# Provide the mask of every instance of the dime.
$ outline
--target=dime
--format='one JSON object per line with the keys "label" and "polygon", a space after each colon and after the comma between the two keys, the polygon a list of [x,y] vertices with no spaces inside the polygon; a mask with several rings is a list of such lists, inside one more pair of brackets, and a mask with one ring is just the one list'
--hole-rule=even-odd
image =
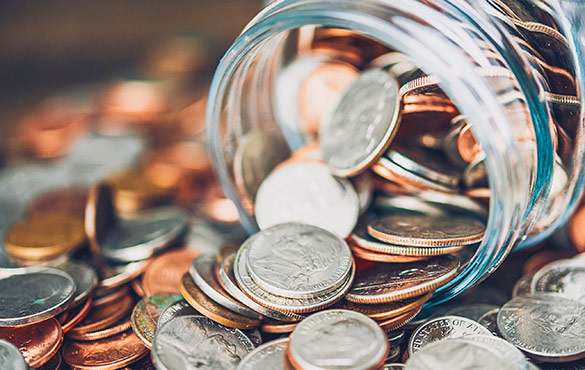
{"label": "dime", "polygon": [[261,288],[276,295],[295,298],[311,297],[337,288],[349,276],[352,266],[351,252],[346,242],[335,235],[325,230],[314,226],[297,223],[286,223],[266,228],[248,239],[244,244],[248,249],[246,264],[247,269],[256,284]]}
{"label": "dime", "polygon": [[417,328],[413,333],[408,344],[408,352],[410,356],[417,351],[431,343],[443,340],[447,338],[459,338],[471,335],[492,335],[489,330],[475,321],[463,317],[455,316],[443,316],[429,321]]}
{"label": "dime", "polygon": [[218,304],[238,314],[243,315],[252,319],[259,320],[263,319],[261,315],[231,298],[224,290],[215,279],[214,272],[216,261],[216,256],[213,254],[204,254],[194,259],[189,272],[195,283],[206,295]]}
{"label": "dime", "polygon": [[183,277],[180,284],[180,292],[190,305],[202,314],[224,325],[235,328],[242,329],[248,329],[260,326],[260,321],[257,319],[253,319],[240,315],[221,306],[216,303],[208,297],[197,287],[189,273],[186,273]]}
{"label": "dime", "polygon": [[585,357],[585,305],[560,296],[555,294],[538,293],[538,294],[515,297],[501,308],[497,319],[499,331],[504,338],[526,353],[531,357],[546,362],[569,362]]}
{"label": "dime", "polygon": [[566,298],[585,303],[585,263],[573,260],[562,260],[548,264],[539,270],[534,276],[531,283],[531,288],[532,292],[547,292],[556,293]]}
{"label": "dime", "polygon": [[444,186],[456,188],[459,182],[459,174],[452,169],[441,157],[429,151],[421,150],[410,150],[406,147],[401,147],[398,151],[392,150],[385,154],[388,159],[406,170],[416,174],[421,177],[440,184]]}
{"label": "dime", "polygon": [[152,344],[152,340],[157,327],[157,323],[162,312],[172,304],[182,299],[181,295],[177,294],[162,293],[158,293],[144,298],[135,305],[131,315],[131,323],[132,329],[136,335],[146,347],[150,349]]}
{"label": "dime", "polygon": [[329,169],[325,164],[314,162],[294,162],[275,170],[263,181],[258,190],[255,204],[256,220],[261,230],[271,226],[288,222],[298,222],[320,227],[344,238],[349,234],[356,224],[359,213],[359,199],[351,183],[345,179],[336,178],[330,174]]}
{"label": "dime", "polygon": [[407,246],[430,247],[470,245],[481,241],[485,231],[485,227],[484,223],[473,217],[460,215],[452,215],[448,217],[417,214],[411,214],[407,215],[403,214],[391,214],[373,220],[368,226],[368,232],[374,237],[382,241],[389,243]]}
{"label": "dime", "polygon": [[489,330],[490,330],[493,335],[498,335],[497,324],[497,317],[499,312],[499,308],[498,308],[491,310],[482,315],[477,321]]}
{"label": "dime", "polygon": [[73,301],[70,308],[78,305],[87,300],[88,296],[92,293],[98,282],[96,272],[88,265],[81,262],[70,260],[63,264],[56,267],[65,272],[71,276],[76,285],[76,289]]}
{"label": "dime", "polygon": [[489,304],[469,304],[467,305],[459,305],[449,310],[444,314],[447,316],[456,316],[465,317],[475,321],[479,321],[479,320],[484,314],[488,312],[499,308],[498,306]]}
{"label": "dime", "polygon": [[22,354],[16,346],[9,342],[5,340],[0,339],[0,368],[4,369],[21,370],[28,370],[28,367]]}
{"label": "dime", "polygon": [[147,212],[143,212],[136,216],[122,220],[119,224],[105,234],[101,244],[101,249],[103,256],[114,261],[129,262],[143,260],[149,258],[155,253],[171,245],[184,234],[188,226],[188,217],[186,213],[178,208],[170,207],[161,207]]}
{"label": "dime", "polygon": [[104,329],[115,323],[128,315],[134,306],[134,301],[130,295],[124,295],[121,299],[111,302],[107,300],[103,301],[95,300],[92,308],[88,315],[79,324],[69,331],[69,336],[78,336],[79,334],[93,332]]}
{"label": "dime", "polygon": [[419,297],[415,297],[399,301],[377,304],[361,304],[348,301],[345,300],[341,302],[340,307],[361,313],[377,321],[384,320],[401,315],[420,307],[432,296],[432,292]]}
{"label": "dime", "polygon": [[198,316],[182,316],[175,318],[164,325],[156,332],[153,342],[152,351],[152,357],[157,369],[174,369],[194,367],[204,370],[209,369],[226,370],[235,369],[240,361],[255,348],[253,344],[240,330],[226,327],[206,318]]}
{"label": "dime", "polygon": [[0,328],[0,340],[5,340],[18,347],[28,365],[34,368],[41,366],[51,359],[58,351],[63,341],[63,335],[60,324],[54,317],[50,319],[30,325],[19,327],[4,327]]}
{"label": "dime", "polygon": [[88,342],[68,341],[63,348],[63,360],[70,366],[75,369],[93,370],[104,369],[115,369],[123,367],[133,363],[148,354],[148,350],[130,329],[122,333],[106,338]]}
{"label": "dime", "polygon": [[382,303],[395,301],[421,295],[434,290],[450,281],[458,273],[459,261],[453,256],[447,255],[432,258],[424,261],[399,264],[386,264],[378,263],[373,267],[358,274],[351,289],[345,298],[349,301],[359,303]]}
{"label": "dime", "polygon": [[248,370],[265,369],[284,370],[284,355],[289,343],[289,338],[283,338],[268,342],[258,347],[244,357],[237,367],[237,370]]}
{"label": "dime", "polygon": [[74,309],[75,312],[72,312],[70,316],[68,317],[66,322],[62,323],[62,327],[63,333],[67,333],[74,327],[80,323],[89,313],[91,308],[92,303],[92,299],[87,299],[85,304],[81,305]]}
{"label": "dime", "polygon": [[330,368],[343,369],[371,369],[382,364],[388,352],[388,343],[385,335],[376,322],[359,313],[346,310],[326,310],[310,316],[299,324],[290,337],[290,360],[297,367],[305,369],[326,369]]}
{"label": "dime", "polygon": [[19,273],[7,276],[0,276],[0,326],[19,326],[39,322],[63,312],[70,304],[74,298],[75,290],[75,284],[69,275],[59,270],[47,268],[19,268]]}
{"label": "dime", "polygon": [[178,287],[181,278],[189,269],[194,258],[198,256],[199,252],[189,249],[180,249],[166,252],[156,257],[148,267],[143,275],[142,279],[145,295],[151,295],[157,293],[179,293]]}
{"label": "dime", "polygon": [[397,81],[387,72],[380,70],[371,70],[362,74],[347,90],[328,119],[321,125],[319,135],[323,151],[324,158],[334,174],[345,177],[356,175],[364,170],[380,156],[389,145],[397,130],[400,117],[400,108],[399,87]]}
{"label": "dime", "polygon": [[532,292],[531,284],[534,277],[534,273],[530,273],[524,275],[518,280],[514,286],[512,294],[512,297],[518,297],[516,296],[531,294]]}

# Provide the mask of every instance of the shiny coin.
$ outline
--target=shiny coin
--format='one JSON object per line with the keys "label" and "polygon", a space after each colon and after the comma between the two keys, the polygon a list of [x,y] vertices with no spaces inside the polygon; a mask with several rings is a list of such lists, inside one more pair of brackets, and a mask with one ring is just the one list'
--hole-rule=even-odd
{"label": "shiny coin", "polygon": [[349,181],[331,176],[329,169],[325,164],[314,162],[293,162],[275,170],[263,181],[259,188],[255,203],[256,221],[261,229],[265,229],[271,226],[288,222],[298,222],[320,227],[344,238],[349,234],[356,224],[359,213],[359,199],[354,188]]}
{"label": "shiny coin", "polygon": [[421,150],[410,150],[406,147],[398,149],[398,151],[392,150],[385,154],[388,159],[406,170],[414,173],[419,176],[438,183],[442,185],[454,188],[458,186],[459,180],[459,175],[439,156],[429,151]]}
{"label": "shiny coin", "polygon": [[34,368],[41,366],[50,360],[58,351],[63,341],[63,334],[60,325],[54,317],[50,319],[30,325],[19,327],[4,327],[0,328],[0,340],[5,340],[18,347],[28,365]]}
{"label": "shiny coin", "polygon": [[380,218],[374,219],[368,226],[368,232],[374,237],[382,241],[389,243],[407,246],[432,247],[468,245],[480,242],[482,239],[485,231],[485,227],[484,223],[475,218],[468,216],[456,215],[452,215],[448,217],[416,214],[392,214]]}
{"label": "shiny coin", "polygon": [[364,73],[352,84],[341,98],[331,115],[323,123],[320,128],[320,137],[324,158],[334,174],[346,177],[360,173],[379,157],[389,145],[397,130],[400,117],[400,108],[399,87],[397,81],[387,72],[380,70],[372,70]]}
{"label": "shiny coin", "polygon": [[21,370],[28,370],[28,367],[22,354],[16,346],[9,342],[5,340],[0,340],[0,368],[4,369]]}
{"label": "shiny coin", "polygon": [[260,320],[256,319],[252,319],[229,310],[219,305],[208,297],[197,287],[189,273],[186,273],[183,277],[180,284],[180,289],[181,293],[187,302],[202,314],[222,324],[233,328],[244,329],[254,328],[260,326]]}
{"label": "shiny coin", "polygon": [[510,343],[496,336],[490,335],[474,335],[465,337],[465,340],[468,340],[486,345],[492,348],[503,358],[509,363],[514,365],[518,369],[529,369],[529,365],[523,353]]}
{"label": "shiny coin", "polygon": [[482,315],[477,321],[489,330],[490,330],[493,335],[498,335],[497,324],[497,317],[499,312],[499,308],[498,308],[491,310]]}
{"label": "shiny coin", "polygon": [[104,236],[101,246],[102,253],[106,258],[117,261],[128,262],[137,261],[149,258],[156,252],[168,247],[178,239],[187,230],[188,222],[188,217],[182,210],[171,207],[165,207],[151,210],[134,217],[122,220]]}
{"label": "shiny coin", "polygon": [[359,313],[345,310],[326,310],[310,316],[299,324],[290,337],[290,360],[296,367],[306,369],[371,369],[381,365],[385,359],[388,352],[388,343],[385,335],[376,322]]}
{"label": "shiny coin", "polygon": [[447,316],[459,316],[468,318],[472,320],[477,321],[486,313],[495,309],[499,308],[498,306],[489,304],[471,304],[467,305],[459,305],[449,310],[444,314]]}
{"label": "shiny coin", "polygon": [[415,262],[423,260],[430,258],[426,256],[406,256],[394,254],[381,253],[361,248],[355,242],[351,241],[348,244],[352,252],[355,257],[360,259],[374,262],[391,263],[400,263]]}
{"label": "shiny coin", "polygon": [[443,340],[447,338],[459,338],[471,335],[491,335],[490,331],[475,321],[463,317],[455,316],[445,316],[431,320],[420,326],[414,331],[409,341],[408,348],[409,356],[431,343]]}
{"label": "shiny coin", "polygon": [[556,293],[570,299],[585,303],[585,263],[573,260],[562,260],[548,264],[538,271],[534,276],[531,283],[531,288],[532,292],[547,292]]}
{"label": "shiny coin", "polygon": [[284,355],[289,343],[289,338],[283,338],[265,343],[254,350],[244,357],[237,367],[237,370],[250,370],[263,369],[284,370]]}
{"label": "shiny coin", "polygon": [[346,280],[352,268],[351,252],[346,242],[335,235],[323,229],[309,225],[297,223],[287,223],[270,227],[261,231],[248,239],[244,244],[248,249],[246,266],[255,283],[261,288],[276,295],[294,298],[311,297],[315,295],[333,290]]}
{"label": "shiny coin", "polygon": [[358,273],[351,289],[347,295],[346,300],[358,303],[382,303],[395,301],[421,295],[434,290],[450,281],[457,273],[459,266],[459,261],[453,256],[447,255],[432,258],[424,261],[401,264],[377,264],[371,268]]}
{"label": "shiny coin", "polygon": [[152,355],[153,361],[158,369],[183,369],[194,367],[204,370],[208,369],[227,370],[236,368],[241,360],[254,349],[253,343],[240,330],[228,328],[209,319],[198,316],[182,316],[173,319],[158,329],[153,340]]}
{"label": "shiny coin", "polygon": [[84,302],[93,291],[98,282],[96,273],[90,266],[84,263],[76,261],[68,261],[56,267],[65,272],[71,276],[76,285],[76,289],[73,302],[72,307],[76,306]]}
{"label": "shiny coin", "polygon": [[136,335],[146,347],[150,349],[152,344],[152,339],[157,328],[157,324],[160,314],[168,307],[172,304],[182,299],[182,295],[177,294],[159,293],[144,298],[137,303],[134,308],[131,315],[131,323],[132,329]]}
{"label": "shiny coin", "polygon": [[514,298],[502,307],[498,315],[498,330],[504,338],[526,353],[531,357],[546,362],[568,362],[585,357],[585,305],[560,296],[555,294],[540,294],[520,296]]}
{"label": "shiny coin", "polygon": [[20,222],[9,229],[6,235],[5,244],[6,252],[10,255],[20,259],[31,260],[49,260],[59,256],[59,255],[72,252],[81,246],[85,240],[83,221],[74,216],[62,213],[46,213]]}
{"label": "shiny coin", "polygon": [[261,315],[233,299],[225,291],[217,281],[214,275],[214,271],[216,263],[216,256],[213,254],[204,254],[194,259],[189,272],[195,283],[206,295],[218,304],[238,314],[257,320],[263,319]]}
{"label": "shiny coin", "polygon": [[51,269],[28,268],[19,271],[23,273],[6,276],[0,276],[0,326],[19,326],[39,322],[63,312],[70,304],[74,298],[75,290],[75,284],[69,275],[59,270]]}
{"label": "shiny coin", "polygon": [[181,249],[166,252],[156,257],[148,267],[144,273],[142,280],[144,291],[146,295],[151,295],[157,293],[179,293],[179,283],[181,278],[189,269],[194,258],[198,256],[199,252],[189,249]]}
{"label": "shiny coin", "polygon": [[85,303],[73,309],[72,312],[67,311],[69,314],[66,321],[62,323],[62,327],[63,333],[67,333],[74,327],[78,324],[89,314],[91,308],[92,300],[88,298]]}
{"label": "shiny coin", "polygon": [[384,320],[401,315],[420,307],[432,296],[432,292],[419,297],[410,298],[405,300],[379,304],[361,304],[348,301],[345,300],[341,302],[340,306],[345,309],[355,311],[363,314],[377,321]]}
{"label": "shiny coin", "polygon": [[[390,182],[397,184],[401,187],[409,192],[416,193],[423,191],[432,191],[450,193],[456,192],[455,188],[449,186],[445,186],[439,183],[429,180],[398,165],[392,161],[382,156],[372,167],[372,171]],[[399,192],[399,194],[403,194],[404,192]]]}

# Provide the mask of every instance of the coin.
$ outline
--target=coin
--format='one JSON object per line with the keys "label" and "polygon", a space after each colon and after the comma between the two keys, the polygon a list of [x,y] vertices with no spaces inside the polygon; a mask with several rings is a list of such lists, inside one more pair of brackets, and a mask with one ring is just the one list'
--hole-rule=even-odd
{"label": "coin", "polygon": [[284,370],[284,354],[289,342],[289,338],[283,338],[268,342],[258,347],[243,358],[237,367],[237,370],[248,370],[265,369]]}
{"label": "coin", "polygon": [[405,338],[405,331],[403,330],[394,330],[390,331],[386,331],[386,335],[390,346],[393,347],[400,346],[404,340]]}
{"label": "coin", "polygon": [[351,241],[347,244],[350,246],[352,252],[355,257],[360,259],[369,261],[387,263],[400,263],[415,262],[424,260],[430,258],[426,256],[406,256],[394,254],[381,253],[361,248],[355,242]]}
{"label": "coin", "polygon": [[76,285],[76,289],[73,301],[70,308],[78,305],[85,301],[98,284],[96,272],[89,266],[83,262],[69,260],[69,261],[56,267],[65,272],[71,276]]}
{"label": "coin", "polygon": [[34,368],[41,366],[51,359],[58,351],[63,341],[63,335],[60,324],[54,317],[47,320],[30,325],[19,327],[4,327],[0,328],[0,339],[7,341],[18,347],[28,365]]}
{"label": "coin", "polygon": [[153,254],[172,245],[179,238],[184,234],[188,226],[188,217],[185,212],[177,208],[171,207],[164,207],[143,212],[136,216],[121,220],[118,225],[106,232],[103,239],[100,244],[102,254],[107,258],[115,261],[126,262],[138,261],[152,257]]}
{"label": "coin", "polygon": [[489,330],[490,330],[493,335],[498,335],[497,324],[497,317],[499,312],[499,308],[498,308],[491,310],[482,315],[477,321]]}
{"label": "coin", "polygon": [[234,312],[256,320],[261,320],[262,316],[256,312],[236,301],[232,297],[228,295],[217,281],[214,275],[214,271],[216,263],[216,256],[213,254],[203,254],[194,259],[189,271],[189,272],[195,283],[201,291],[215,302],[225,308]]}
{"label": "coin", "polygon": [[67,318],[67,319],[62,325],[62,329],[64,334],[70,331],[74,327],[78,324],[89,314],[91,308],[92,302],[91,298],[86,300],[86,301],[83,305],[79,305],[78,307],[73,309],[73,310]]}
{"label": "coin", "polygon": [[142,274],[148,267],[151,261],[152,260],[144,260],[121,265],[119,265],[106,271],[101,273],[101,279],[95,292],[95,296],[102,296],[107,294],[103,292],[110,292],[125,285]]}
{"label": "coin", "polygon": [[57,315],[67,309],[74,298],[75,284],[69,275],[59,270],[47,268],[24,268],[16,274],[7,276],[0,276],[0,327],[25,325],[42,321]]}
{"label": "coin", "polygon": [[567,362],[585,358],[585,305],[555,294],[538,293],[538,294],[519,296],[512,299],[501,308],[497,319],[499,331],[504,338],[526,353],[531,357],[546,362]]}
{"label": "coin", "polygon": [[148,350],[134,334],[130,329],[122,333],[106,338],[88,342],[68,341],[63,347],[63,358],[66,363],[74,369],[93,370],[104,370],[117,369],[133,363],[148,354]]}
{"label": "coin", "polygon": [[130,284],[131,287],[134,292],[138,297],[143,298],[146,296],[142,283],[142,279],[140,278],[136,278],[131,281]]}
{"label": "coin", "polygon": [[514,286],[512,294],[512,297],[515,297],[521,295],[531,294],[532,292],[531,284],[534,276],[534,273],[530,273],[524,275],[518,280]]}
{"label": "coin", "polygon": [[431,247],[468,245],[480,242],[482,239],[485,231],[485,227],[484,223],[473,217],[460,215],[453,215],[446,217],[418,214],[401,215],[395,214],[391,214],[380,218],[375,219],[369,224],[367,229],[370,235],[382,241],[394,244],[408,246]]}
{"label": "coin", "polygon": [[419,314],[423,306],[419,306],[410,311],[400,315],[401,316],[393,317],[379,323],[380,327],[386,331],[391,331],[396,330],[403,327]]}
{"label": "coin", "polygon": [[487,345],[497,351],[497,353],[509,363],[514,365],[518,369],[527,369],[529,368],[527,360],[523,353],[510,343],[496,336],[490,335],[474,335],[470,336],[466,336],[465,340],[473,341],[479,343]]}
{"label": "coin", "polygon": [[63,213],[48,213],[32,217],[22,221],[11,227],[6,234],[5,242],[5,249],[8,254],[17,258],[29,260],[49,260],[66,253],[70,253],[79,248],[85,242],[85,235],[83,226],[83,222],[76,217]]}
{"label": "coin", "polygon": [[239,329],[228,328],[209,319],[197,316],[183,316],[177,317],[163,325],[156,333],[153,341],[152,352],[153,361],[158,370],[169,369],[187,368],[192,365],[200,369],[213,369],[224,370],[235,369],[240,361],[249,353],[254,350],[254,346],[250,339],[243,334]]}
{"label": "coin", "polygon": [[190,305],[202,314],[224,325],[235,328],[242,329],[248,329],[260,326],[260,321],[257,319],[252,319],[238,314],[219,305],[209,298],[197,287],[189,273],[186,273],[183,277],[180,284],[180,292]]}
{"label": "coin", "polygon": [[446,339],[460,338],[471,335],[492,335],[489,330],[475,321],[464,317],[454,316],[443,316],[429,321],[418,327],[412,334],[408,344],[408,352],[410,356],[419,350],[432,343]]}
{"label": "coin", "polygon": [[405,300],[378,304],[361,304],[348,301],[345,300],[341,302],[340,306],[345,309],[355,311],[363,314],[377,321],[384,320],[401,315],[420,307],[432,296],[432,292],[422,296],[410,298]]}
{"label": "coin", "polygon": [[364,170],[380,156],[389,145],[397,130],[400,119],[400,100],[398,94],[399,87],[397,81],[388,73],[381,70],[370,70],[362,74],[346,91],[329,117],[321,126],[319,132],[324,158],[334,174],[345,177],[356,175]]}
{"label": "coin", "polygon": [[22,354],[16,346],[6,340],[0,339],[0,368],[4,369],[21,370],[28,370],[28,367]]}
{"label": "coin", "polygon": [[306,369],[325,369],[333,367],[339,369],[371,369],[382,364],[388,352],[388,344],[385,334],[375,322],[364,315],[349,310],[326,310],[310,316],[299,324],[291,334],[289,347],[290,353],[289,357],[294,366]]}
{"label": "coin", "polygon": [[152,344],[152,339],[157,328],[157,324],[160,314],[168,307],[172,304],[182,299],[182,296],[178,294],[159,293],[151,295],[142,299],[135,305],[131,315],[131,323],[132,329],[136,335],[146,347],[150,349]]}
{"label": "coin", "polygon": [[171,200],[171,194],[165,189],[158,186],[152,182],[143,174],[137,171],[125,171],[116,175],[108,180],[112,187],[114,204],[118,212],[126,215],[130,215],[144,209],[164,204]]}
{"label": "coin", "polygon": [[398,363],[391,363],[389,364],[384,364],[382,370],[401,370],[406,369],[406,365]]}
{"label": "coin", "polygon": [[281,323],[283,324],[268,322],[264,321],[264,323],[261,327],[262,332],[269,333],[281,334],[284,333],[290,333],[295,329],[298,324],[298,322],[292,323]]}
{"label": "coin", "polygon": [[404,169],[413,173],[421,177],[448,187],[457,187],[459,182],[459,174],[446,163],[446,161],[436,154],[430,151],[409,149],[405,146],[395,150],[390,150],[385,155],[388,159]]}
{"label": "coin", "polygon": [[466,304],[462,305],[458,305],[445,313],[446,316],[459,316],[468,318],[472,320],[477,321],[486,313],[495,309],[499,308],[498,306],[489,304]]}
{"label": "coin", "polygon": [[392,183],[398,184],[398,185],[406,190],[396,192],[399,194],[417,193],[423,191],[435,191],[439,192],[452,193],[456,191],[455,188],[443,185],[429,180],[403,168],[392,161],[382,156],[378,160],[371,168],[373,172]]}
{"label": "coin", "polygon": [[261,231],[248,239],[243,245],[248,247],[246,263],[247,270],[256,284],[261,288],[271,293],[285,297],[298,298],[311,297],[321,293],[330,291],[338,287],[349,276],[352,266],[351,252],[346,242],[335,235],[323,229],[309,225],[291,222],[270,227]]}
{"label": "coin", "polygon": [[102,329],[90,332],[81,333],[77,332],[68,335],[69,339],[80,341],[93,341],[106,338],[122,333],[131,328],[131,321],[127,318],[116,323],[112,326]]}
{"label": "coin", "polygon": [[329,168],[325,164],[313,162],[294,162],[275,170],[263,181],[258,190],[255,204],[256,220],[260,229],[265,229],[271,226],[288,222],[298,222],[320,227],[337,235],[344,238],[349,234],[355,225],[359,214],[359,199],[351,183],[345,179],[336,178],[330,174]]}
{"label": "coin", "polygon": [[134,301],[130,295],[124,295],[122,298],[112,302],[108,300],[95,300],[92,308],[87,316],[79,324],[69,331],[68,336],[77,336],[80,334],[92,332],[104,329],[115,323],[128,315],[134,306]]}
{"label": "coin", "polygon": [[536,293],[541,292],[547,292],[556,293],[566,298],[585,303],[585,284],[583,284],[585,277],[585,263],[573,260],[560,260],[549,264],[537,271],[534,276],[531,283],[531,290]]}
{"label": "coin", "polygon": [[61,352],[57,352],[49,361],[39,368],[36,369],[39,370],[61,370],[62,366],[62,357],[60,353]]}
{"label": "coin", "polygon": [[476,140],[472,132],[470,124],[466,124],[460,131],[457,140],[457,148],[460,155],[463,160],[469,163],[473,162],[477,157],[481,155],[482,151],[481,147]]}
{"label": "coin", "polygon": [[351,289],[346,296],[346,300],[357,303],[382,303],[395,301],[421,295],[434,290],[450,281],[457,273],[459,266],[459,261],[454,256],[447,255],[436,257],[423,261],[400,264],[387,264],[379,263],[367,270],[358,273]]}
{"label": "coin", "polygon": [[186,249],[175,250],[166,252],[156,257],[145,271],[142,280],[144,290],[146,295],[151,295],[157,293],[179,293],[179,282],[184,273],[188,272],[194,258],[200,254],[196,251],[184,248]]}

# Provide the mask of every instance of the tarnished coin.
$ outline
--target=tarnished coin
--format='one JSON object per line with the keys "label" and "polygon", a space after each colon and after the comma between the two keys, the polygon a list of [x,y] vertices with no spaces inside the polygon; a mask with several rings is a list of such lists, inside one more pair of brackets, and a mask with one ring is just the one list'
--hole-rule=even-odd
{"label": "tarnished coin", "polygon": [[144,298],[135,305],[131,315],[131,323],[132,329],[136,335],[146,347],[150,349],[152,344],[152,339],[157,328],[157,324],[160,314],[168,307],[172,304],[182,299],[182,295],[176,294],[162,293],[158,293]]}
{"label": "tarnished coin", "polygon": [[472,320],[477,321],[486,313],[495,309],[499,308],[498,306],[489,304],[469,304],[459,305],[449,310],[444,314],[447,316],[459,316],[468,318]]}
{"label": "tarnished coin", "polygon": [[253,351],[246,355],[238,365],[237,370],[250,370],[265,369],[284,370],[284,356],[289,343],[289,338],[283,338],[268,342],[260,346]]}
{"label": "tarnished coin", "polygon": [[290,360],[296,367],[306,369],[348,369],[363,370],[375,368],[383,363],[388,352],[388,343],[384,333],[376,322],[359,313],[346,310],[326,310],[310,316],[299,324],[290,336]]}
{"label": "tarnished coin", "polygon": [[91,298],[86,300],[86,302],[82,305],[77,306],[79,307],[74,308],[72,312],[70,312],[65,322],[61,323],[62,327],[63,333],[67,333],[74,327],[78,324],[89,314],[91,308],[92,300]]}
{"label": "tarnished coin", "polygon": [[189,269],[194,258],[198,256],[199,252],[189,249],[181,249],[166,252],[156,257],[148,267],[142,277],[143,287],[146,295],[151,295],[157,293],[179,293],[179,283],[181,278]]}
{"label": "tarnished coin", "polygon": [[448,216],[450,217],[418,214],[391,214],[389,215],[375,219],[368,225],[368,232],[374,237],[382,241],[389,243],[407,246],[430,247],[468,245],[480,242],[482,240],[485,230],[485,224],[472,216],[454,215]]}
{"label": "tarnished coin", "polygon": [[531,284],[531,290],[536,293],[541,292],[548,292],[560,294],[563,297],[578,301],[585,304],[585,263],[573,260],[560,260],[547,265],[534,274]]}
{"label": "tarnished coin", "polygon": [[195,283],[206,295],[218,304],[234,312],[256,320],[261,320],[262,316],[256,312],[233,299],[221,286],[216,280],[214,272],[216,261],[216,256],[213,254],[204,254],[194,259],[189,271],[189,272]]}
{"label": "tarnished coin", "polygon": [[244,244],[248,249],[246,264],[247,269],[256,284],[261,288],[276,295],[294,298],[311,297],[315,295],[335,289],[348,277],[352,267],[351,252],[346,242],[335,235],[323,229],[309,225],[297,223],[285,223],[265,229],[249,238]]}
{"label": "tarnished coin", "polygon": [[351,289],[345,297],[348,301],[359,303],[380,303],[396,301],[424,294],[434,290],[450,281],[457,274],[460,263],[456,257],[448,255],[431,258],[423,261],[400,264],[388,264],[378,263],[371,268],[358,273]]}
{"label": "tarnished coin", "polygon": [[334,174],[345,177],[356,175],[365,169],[381,155],[389,145],[397,130],[400,117],[400,106],[399,87],[397,81],[388,73],[382,70],[371,70],[364,73],[348,88],[329,117],[321,125],[319,135],[324,158]]}
{"label": "tarnished coin", "polygon": [[178,208],[170,207],[164,207],[141,213],[137,216],[122,220],[113,228],[107,232],[101,244],[101,250],[104,257],[116,261],[129,262],[142,260],[151,257],[154,253],[170,246],[180,238],[182,234],[186,232],[188,225],[188,217],[186,213]]}
{"label": "tarnished coin", "polygon": [[159,328],[154,337],[152,349],[152,357],[157,369],[180,369],[193,367],[204,370],[211,369],[224,370],[235,369],[240,361],[250,352],[254,349],[254,343],[239,330],[226,327],[206,318],[198,316],[183,316],[175,318]]}
{"label": "tarnished coin", "polygon": [[110,300],[108,296],[94,300],[92,308],[87,316],[76,326],[69,331],[69,336],[78,336],[81,334],[98,331],[107,328],[115,323],[128,316],[134,305],[134,301],[128,293],[120,297],[116,297],[114,300]]}
{"label": "tarnished coin", "polygon": [[0,326],[19,326],[39,322],[63,312],[70,304],[74,298],[75,290],[75,283],[69,275],[59,270],[47,268],[25,268],[19,270],[19,274],[4,276],[0,275]]}
{"label": "tarnished coin", "polygon": [[504,338],[526,353],[531,357],[546,362],[570,362],[585,357],[585,305],[575,301],[553,294],[540,293],[515,297],[501,308],[498,317],[498,330]]}
{"label": "tarnished coin", "polygon": [[420,307],[432,296],[432,292],[427,294],[399,301],[377,304],[361,304],[348,301],[345,300],[341,302],[340,306],[345,309],[355,311],[363,314],[377,321],[384,320],[401,315]]}
{"label": "tarnished coin", "polygon": [[76,289],[73,302],[72,301],[71,307],[77,306],[85,301],[97,285],[97,276],[94,270],[88,265],[82,262],[69,260],[63,264],[57,266],[56,268],[65,272],[71,276],[76,285]]}
{"label": "tarnished coin", "polygon": [[499,308],[498,308],[491,310],[482,315],[477,321],[489,330],[490,330],[493,335],[498,335],[497,322],[497,317],[499,312]]}
{"label": "tarnished coin", "polygon": [[28,370],[28,367],[22,354],[16,346],[9,342],[5,340],[0,339],[0,368],[4,369],[21,370]]}
{"label": "tarnished coin", "polygon": [[459,338],[471,335],[491,335],[491,332],[486,328],[475,321],[467,318],[456,316],[445,316],[431,320],[420,326],[413,332],[409,341],[408,348],[409,356],[431,343],[443,340],[447,338]]}
{"label": "tarnished coin", "polygon": [[260,229],[265,229],[271,226],[288,222],[298,222],[320,227],[344,238],[351,232],[357,221],[359,214],[359,199],[354,188],[349,181],[332,176],[327,165],[316,162],[293,162],[275,170],[263,181],[258,190],[255,204],[256,220]]}
{"label": "tarnished coin", "polygon": [[131,322],[129,318],[126,318],[116,323],[112,326],[102,329],[90,332],[80,333],[78,332],[69,334],[67,338],[79,341],[92,341],[107,338],[124,332],[131,328]]}

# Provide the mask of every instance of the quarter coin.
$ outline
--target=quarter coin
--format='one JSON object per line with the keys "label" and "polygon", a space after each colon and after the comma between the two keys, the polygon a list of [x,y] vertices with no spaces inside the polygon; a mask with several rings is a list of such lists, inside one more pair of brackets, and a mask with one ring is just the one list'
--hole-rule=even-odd
{"label": "quarter coin", "polygon": [[283,338],[268,342],[258,347],[243,358],[236,370],[253,370],[262,369],[285,370],[284,363],[285,352],[289,343],[289,338]]}
{"label": "quarter coin", "polygon": [[162,293],[158,293],[144,298],[135,305],[131,315],[131,320],[130,320],[132,329],[136,335],[146,347],[150,349],[152,344],[152,339],[157,328],[157,324],[160,314],[168,307],[172,304],[182,299],[182,295],[176,294]]}

